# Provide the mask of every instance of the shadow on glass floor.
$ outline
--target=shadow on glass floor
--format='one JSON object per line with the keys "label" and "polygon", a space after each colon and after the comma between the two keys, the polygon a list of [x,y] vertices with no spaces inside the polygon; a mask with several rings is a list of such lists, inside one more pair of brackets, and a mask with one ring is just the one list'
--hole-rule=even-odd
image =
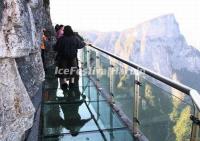
{"label": "shadow on glass floor", "polygon": [[44,93],[43,92],[42,128],[42,140],[47,141],[90,141],[122,141],[120,140],[132,141],[133,139],[131,135],[127,129],[106,101],[97,90],[90,80],[85,77],[83,81],[79,79],[79,85],[67,89],[63,91],[60,87],[57,78],[53,77],[47,77],[46,79]]}

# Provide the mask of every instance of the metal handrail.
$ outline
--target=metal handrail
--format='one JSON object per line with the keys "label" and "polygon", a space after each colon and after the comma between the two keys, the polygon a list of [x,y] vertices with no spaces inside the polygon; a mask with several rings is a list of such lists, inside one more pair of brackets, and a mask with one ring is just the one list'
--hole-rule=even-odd
{"label": "metal handrail", "polygon": [[118,60],[140,71],[142,70],[145,74],[146,74],[166,84],[181,91],[182,92],[190,96],[194,103],[197,107],[197,108],[200,112],[200,94],[195,90],[190,87],[187,86],[178,82],[176,82],[170,79],[159,74],[148,69],[137,64],[121,58],[117,57],[117,56],[110,53],[94,46],[90,44],[88,46],[93,48]]}

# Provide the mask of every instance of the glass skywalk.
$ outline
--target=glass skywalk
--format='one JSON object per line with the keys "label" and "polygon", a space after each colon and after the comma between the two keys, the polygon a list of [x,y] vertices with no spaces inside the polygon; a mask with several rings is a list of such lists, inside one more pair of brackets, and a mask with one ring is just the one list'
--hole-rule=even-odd
{"label": "glass skywalk", "polygon": [[41,136],[41,140],[46,141],[121,141],[123,140],[128,141],[132,141],[134,140],[131,133],[125,125],[118,116],[109,105],[105,99],[101,95],[92,81],[86,76],[80,75],[79,86],[76,87],[64,92],[59,86],[58,79],[54,77],[54,68],[52,68],[47,71],[43,95],[42,114],[41,123],[42,127]]}
{"label": "glass skywalk", "polygon": [[[45,82],[43,98],[42,115],[41,123],[42,123],[41,139],[45,141],[129,141],[133,141],[137,139],[144,141],[200,141],[200,132],[197,120],[191,120],[191,117],[199,118],[198,100],[199,96],[194,93],[190,95],[189,89],[185,86],[167,79],[148,70],[125,61],[95,47],[87,47],[80,53],[80,72],[79,85],[76,87],[65,92],[63,92],[58,83],[58,79],[54,77],[54,68],[48,69]],[[198,97],[194,100],[193,94]]]}

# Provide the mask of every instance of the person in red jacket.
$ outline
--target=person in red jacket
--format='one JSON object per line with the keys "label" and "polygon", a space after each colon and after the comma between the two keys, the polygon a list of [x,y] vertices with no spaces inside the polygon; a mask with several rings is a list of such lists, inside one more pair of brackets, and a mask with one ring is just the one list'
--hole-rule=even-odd
{"label": "person in red jacket", "polygon": [[46,29],[43,29],[42,41],[41,46],[41,55],[43,63],[44,66],[45,64],[45,55],[46,45],[47,37],[46,33]]}

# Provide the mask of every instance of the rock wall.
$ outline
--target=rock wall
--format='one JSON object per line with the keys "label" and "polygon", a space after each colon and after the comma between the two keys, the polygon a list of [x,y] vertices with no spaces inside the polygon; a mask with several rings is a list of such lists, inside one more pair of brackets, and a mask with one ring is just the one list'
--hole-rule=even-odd
{"label": "rock wall", "polygon": [[[42,30],[44,27],[52,31],[52,26],[49,13],[49,9],[48,4],[44,3],[43,0],[0,0],[0,141],[20,141],[25,131],[32,127],[35,112],[37,109],[33,106],[32,99],[37,96],[38,91],[41,86],[44,79],[44,71],[40,51],[40,47],[42,34]],[[44,1],[48,3],[48,0]]]}

